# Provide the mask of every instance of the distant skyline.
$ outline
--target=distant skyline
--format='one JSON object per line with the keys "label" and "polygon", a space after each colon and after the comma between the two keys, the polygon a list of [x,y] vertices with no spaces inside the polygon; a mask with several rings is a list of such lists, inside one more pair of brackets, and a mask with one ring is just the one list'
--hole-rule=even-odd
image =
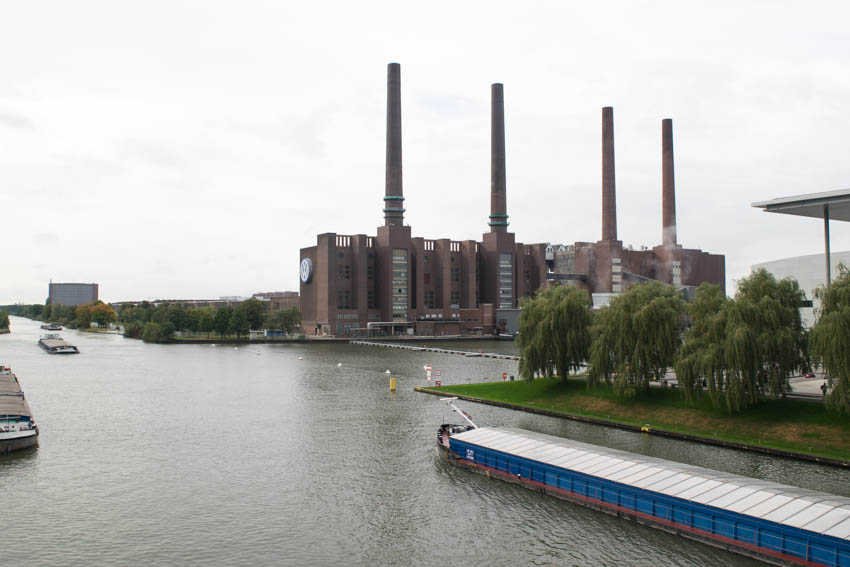
{"label": "distant skyline", "polygon": [[[603,4],[477,2],[419,5],[406,9],[397,3],[148,2],[137,4],[85,1],[8,4],[0,23],[0,149],[1,303],[43,303],[50,282],[98,282],[103,301],[167,298],[211,298],[298,289],[299,248],[314,245],[318,233],[373,234],[383,220],[386,64],[401,63],[405,220],[418,236],[476,240],[488,229],[490,84],[504,83],[507,169],[507,205],[511,230],[522,243],[593,241],[601,239],[601,107],[614,106],[618,235],[625,244],[653,246],[661,242],[661,120],[673,118],[678,240],[683,246],[726,255],[727,291],[756,264],[786,257],[823,252],[823,224],[819,220],[767,214],[750,206],[753,201],[850,187],[846,137],[850,127],[850,36],[845,32],[850,6],[841,2],[718,2],[710,4],[610,2]],[[831,223],[832,251],[850,251],[850,225]]]}

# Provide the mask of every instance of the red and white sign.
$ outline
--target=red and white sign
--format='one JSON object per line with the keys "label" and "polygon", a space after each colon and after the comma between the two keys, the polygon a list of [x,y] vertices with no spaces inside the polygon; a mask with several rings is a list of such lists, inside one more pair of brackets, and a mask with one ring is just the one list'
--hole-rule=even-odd
{"label": "red and white sign", "polygon": [[506,381],[507,379],[507,373],[505,372],[504,371],[502,375],[503,381]]}
{"label": "red and white sign", "polygon": [[437,377],[441,376],[441,370],[438,369],[434,371],[435,376],[437,376]]}
{"label": "red and white sign", "polygon": [[430,372],[432,369],[432,365],[428,364],[425,365],[425,370]]}
{"label": "red and white sign", "polygon": [[441,380],[435,380],[435,385],[436,387],[440,387],[442,384]]}

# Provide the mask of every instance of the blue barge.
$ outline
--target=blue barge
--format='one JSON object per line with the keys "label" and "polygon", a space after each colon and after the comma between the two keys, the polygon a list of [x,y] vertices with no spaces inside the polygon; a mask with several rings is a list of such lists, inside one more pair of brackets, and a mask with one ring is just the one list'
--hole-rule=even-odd
{"label": "blue barge", "polygon": [[533,489],[778,565],[800,565],[850,567],[850,498],[842,497],[611,449],[519,429],[483,427],[478,428],[468,420],[471,425],[443,425],[438,433],[438,448],[454,464]]}

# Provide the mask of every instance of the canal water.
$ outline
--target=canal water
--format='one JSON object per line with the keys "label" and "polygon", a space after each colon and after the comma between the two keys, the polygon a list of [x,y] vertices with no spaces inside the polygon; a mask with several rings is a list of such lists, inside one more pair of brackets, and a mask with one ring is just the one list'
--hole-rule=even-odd
{"label": "canal water", "polygon": [[[413,387],[425,384],[424,364],[432,364],[446,383],[501,379],[502,372],[517,374],[515,361],[340,344],[228,346],[192,345],[151,345],[114,335],[63,331],[63,336],[80,347],[81,355],[48,355],[36,346],[39,324],[13,316],[12,334],[0,336],[0,360],[18,375],[41,430],[39,449],[0,458],[0,565],[440,565],[461,563],[475,565],[759,565],[752,560],[446,465],[436,457],[435,434],[440,423],[457,420],[437,397],[413,392]],[[727,471],[850,496],[850,471],[676,441],[462,402],[477,423],[518,427]],[[502,343],[462,343],[462,349],[509,352],[515,347]],[[390,393],[388,368],[398,382],[398,392]]]}

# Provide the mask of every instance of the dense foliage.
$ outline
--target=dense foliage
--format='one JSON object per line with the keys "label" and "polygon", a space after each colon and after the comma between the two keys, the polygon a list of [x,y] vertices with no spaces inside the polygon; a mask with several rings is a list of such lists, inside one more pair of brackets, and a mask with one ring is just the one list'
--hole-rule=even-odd
{"label": "dense foliage", "polygon": [[0,330],[9,330],[9,313],[4,310],[0,310]]}
{"label": "dense foliage", "polygon": [[112,307],[100,300],[77,307],[68,305],[52,304],[43,305],[39,304],[19,304],[6,306],[10,314],[79,329],[88,329],[94,323],[101,327],[106,327],[116,321],[117,317]]}
{"label": "dense foliage", "polygon": [[183,304],[177,303],[163,304],[155,306],[146,301],[136,305],[126,304],[121,308],[119,319],[125,326],[124,336],[140,338],[148,342],[173,342],[175,332],[180,331],[186,333],[214,334],[222,338],[231,336],[240,337],[245,336],[250,330],[263,328],[281,330],[286,333],[293,332],[300,322],[300,316],[296,308],[266,313],[264,303],[252,297],[233,307],[222,307],[216,310],[212,307],[196,308],[186,308]]}
{"label": "dense foliage", "polygon": [[684,305],[682,297],[673,287],[657,282],[648,282],[632,286],[623,294],[612,299],[610,305],[601,309],[596,315],[591,329],[592,341],[589,354],[589,387],[601,382],[612,383],[617,394],[629,397],[633,396],[640,390],[648,390],[650,379],[662,379],[668,367],[672,366],[681,342],[681,330],[683,325]]}
{"label": "dense foliage", "polygon": [[725,298],[718,288],[703,283],[698,290],[697,297],[688,309],[693,325],[687,336],[675,368],[685,398],[690,400],[701,392],[704,384],[716,406],[723,406],[730,412],[738,412],[757,403],[763,397],[782,397],[790,390],[788,379],[794,372],[805,372],[809,367],[807,356],[807,337],[798,311],[805,297],[795,280],[789,279],[777,280],[766,270],[762,269],[738,282],[738,291],[733,301]]}
{"label": "dense foliage", "polygon": [[586,292],[570,286],[558,286],[543,290],[533,299],[524,301],[519,323],[518,344],[521,356],[519,367],[520,376],[532,380],[535,374],[551,377],[554,371],[565,381],[570,372],[578,370],[587,360],[590,345],[591,305],[590,298]]}
{"label": "dense foliage", "polygon": [[827,408],[845,414],[850,414],[850,274],[844,266],[840,266],[840,275],[824,290],[819,290],[818,295],[822,301],[820,317],[811,333],[811,350],[814,357],[821,362],[830,378],[831,389],[826,398]]}

